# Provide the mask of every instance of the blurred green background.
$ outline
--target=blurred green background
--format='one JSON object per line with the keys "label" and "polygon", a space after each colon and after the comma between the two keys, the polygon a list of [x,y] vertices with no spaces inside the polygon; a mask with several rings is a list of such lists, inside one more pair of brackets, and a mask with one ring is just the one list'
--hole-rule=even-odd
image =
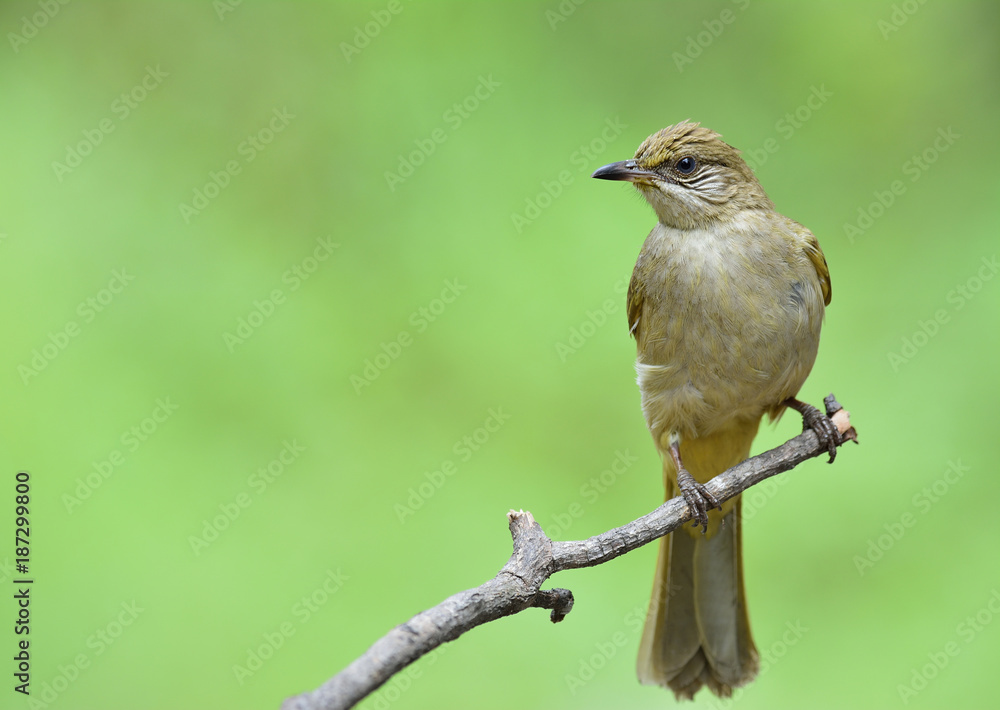
{"label": "blurred green background", "polygon": [[[1000,9],[995,3],[592,2],[500,3],[60,3],[47,0],[2,5],[0,248],[3,540],[2,658],[15,653],[12,551],[14,473],[32,473],[32,708],[278,707],[284,697],[314,688],[411,615],[494,575],[510,553],[505,511],[528,508],[556,539],[579,539],[629,521],[661,502],[660,464],[639,410],[622,290],[654,214],[630,188],[588,179],[599,165],[629,157],[648,134],[684,118],[700,121],[743,150],[780,211],[812,228],[827,254],[835,288],[818,360],[801,396],[817,404],[832,390],[852,413],[862,441],[829,466],[817,459],[748,494],[745,557],[751,616],[766,671],[730,704],[747,708],[982,707],[993,698],[1000,651],[1000,518],[997,514],[998,188]],[[366,708],[509,707],[664,708],[673,696],[635,681],[636,623],[648,601],[657,550],[651,545],[609,564],[552,578],[576,594],[574,613],[557,627],[538,609],[482,627],[422,661],[361,705]],[[756,452],[798,433],[797,416],[762,430]],[[5,660],[3,707],[30,707],[12,688],[13,660]],[[702,693],[695,707],[730,707]]]}

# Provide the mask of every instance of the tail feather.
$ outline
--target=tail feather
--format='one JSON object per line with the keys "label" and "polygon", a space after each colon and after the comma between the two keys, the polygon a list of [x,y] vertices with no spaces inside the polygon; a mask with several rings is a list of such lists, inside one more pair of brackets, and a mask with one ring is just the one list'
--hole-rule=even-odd
{"label": "tail feather", "polygon": [[[640,646],[637,672],[641,683],[663,685],[669,679],[679,678],[682,684],[689,684],[700,676],[704,665],[704,656],[700,653],[701,641],[700,633],[695,623],[689,623],[697,617],[694,595],[693,539],[686,535],[670,535],[661,539],[653,593]],[[664,639],[670,639],[669,647],[664,643]]]}
{"label": "tail feather", "polygon": [[742,663],[739,652],[740,642],[738,630],[740,623],[740,615],[746,616],[745,600],[741,599],[743,585],[737,569],[737,530],[733,522],[735,510],[722,522],[722,527],[714,537],[701,540],[694,540],[693,563],[695,570],[695,618],[698,628],[703,652],[718,678],[735,679],[741,677]]}
{"label": "tail feather", "polygon": [[704,684],[721,697],[729,697],[733,689],[751,681],[758,673],[759,659],[750,631],[739,550],[741,542],[739,504],[724,518],[717,534],[711,538],[695,538],[679,530],[662,540],[655,588],[640,647],[638,673],[641,683],[669,686],[679,698],[691,698]]}
{"label": "tail feather", "polygon": [[[729,697],[733,689],[749,682],[758,674],[759,657],[751,635],[743,581],[741,517],[741,505],[738,498],[727,502],[722,511],[711,511],[708,534],[685,527],[675,531],[661,540],[653,594],[640,647],[637,669],[640,682],[670,687],[679,699],[690,698],[704,685],[721,697]],[[698,442],[690,457],[693,462],[706,461],[704,444],[711,446],[713,442]],[[672,467],[668,470],[667,497],[676,492],[676,485],[670,478]],[[711,476],[689,468],[695,477],[705,483]],[[746,452],[732,463],[747,456],[755,425],[745,444]],[[717,474],[728,467],[711,466]]]}

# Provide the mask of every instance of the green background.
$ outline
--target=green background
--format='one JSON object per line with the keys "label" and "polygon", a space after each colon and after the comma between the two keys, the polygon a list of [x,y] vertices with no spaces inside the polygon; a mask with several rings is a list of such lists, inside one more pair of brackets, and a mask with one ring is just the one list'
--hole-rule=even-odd
{"label": "green background", "polygon": [[[851,411],[861,439],[829,467],[818,458],[747,496],[745,564],[752,621],[767,670],[731,704],[742,707],[981,707],[995,697],[1000,648],[1000,587],[996,401],[1000,280],[996,277],[1000,11],[995,3],[557,2],[520,4],[420,3],[4,3],[0,52],[0,228],[2,507],[0,659],[13,656],[13,473],[32,473],[32,698],[58,708],[278,707],[284,697],[315,687],[411,615],[494,575],[511,550],[504,513],[524,507],[558,539],[580,539],[634,519],[661,502],[660,465],[639,409],[621,285],[655,219],[633,189],[588,178],[599,165],[629,157],[648,134],[687,117],[719,131],[751,159],[777,209],[811,228],[827,252],[834,288],[818,360],[801,396],[817,404],[832,390]],[[576,610],[557,627],[538,609],[476,629],[365,702],[366,708],[664,707],[673,696],[635,682],[636,624],[649,599],[656,549],[651,545],[606,565],[553,577],[576,594]],[[761,432],[754,451],[771,448],[799,431],[796,416]],[[291,633],[246,677],[233,670],[283,628]],[[0,706],[24,709],[4,660]],[[589,484],[618,459],[632,462],[598,489]],[[208,197],[197,214],[182,214],[200,191]],[[694,706],[726,708],[702,693]],[[295,267],[313,269],[303,282],[288,275]]]}

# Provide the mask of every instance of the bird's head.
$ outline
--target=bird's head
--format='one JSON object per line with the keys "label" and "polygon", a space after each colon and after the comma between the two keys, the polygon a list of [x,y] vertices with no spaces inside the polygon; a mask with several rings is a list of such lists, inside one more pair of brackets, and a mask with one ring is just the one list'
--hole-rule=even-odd
{"label": "bird's head", "polygon": [[722,141],[720,134],[696,124],[684,121],[649,136],[639,147],[633,159],[605,165],[594,172],[592,178],[630,181],[654,208],[661,224],[680,229],[694,229],[709,226],[713,223],[733,218],[740,211],[746,209],[772,209],[772,204],[750,168],[740,156],[739,151]]}

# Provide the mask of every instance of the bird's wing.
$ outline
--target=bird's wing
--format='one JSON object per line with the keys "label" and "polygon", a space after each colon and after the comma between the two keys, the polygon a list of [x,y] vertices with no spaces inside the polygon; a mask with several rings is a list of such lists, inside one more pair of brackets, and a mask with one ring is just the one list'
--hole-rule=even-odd
{"label": "bird's wing", "polygon": [[638,343],[639,337],[639,323],[643,307],[644,293],[643,281],[639,278],[639,267],[642,261],[641,255],[640,259],[635,268],[632,275],[627,294],[627,312],[629,331]]}
{"label": "bird's wing", "polygon": [[806,245],[806,254],[816,270],[819,278],[824,298],[824,304],[829,305],[832,298],[832,287],[829,269],[824,255],[815,236],[810,231]]}
{"label": "bird's wing", "polygon": [[791,219],[786,218],[791,229],[801,240],[805,254],[816,270],[824,298],[824,304],[829,306],[832,296],[832,287],[829,269],[825,257],[817,239],[807,228]]}

